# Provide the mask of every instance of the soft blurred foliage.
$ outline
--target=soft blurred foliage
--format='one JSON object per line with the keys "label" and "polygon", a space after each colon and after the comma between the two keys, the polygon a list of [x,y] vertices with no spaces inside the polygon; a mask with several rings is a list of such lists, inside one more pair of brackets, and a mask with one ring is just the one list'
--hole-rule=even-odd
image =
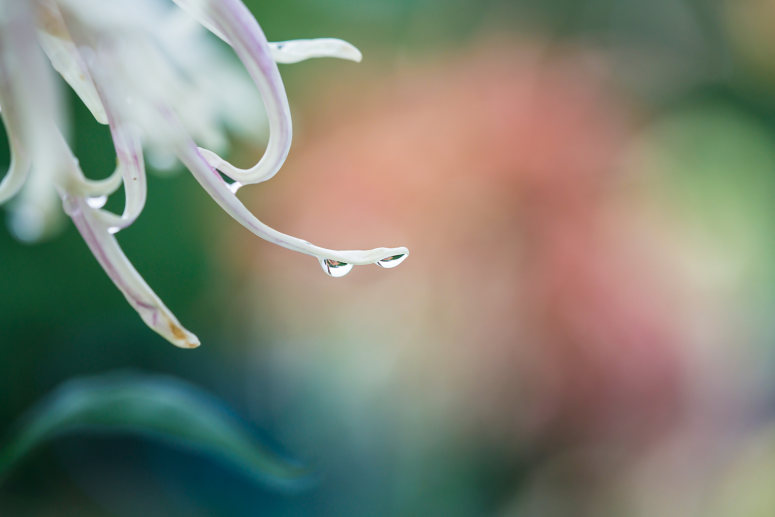
{"label": "soft blurred foliage", "polygon": [[[365,0],[249,2],[270,40],[323,36],[343,37],[364,50],[361,65],[325,60],[282,67],[294,117],[295,141],[288,163],[273,181],[240,191],[245,203],[271,226],[334,248],[408,245],[412,255],[395,271],[360,266],[344,279],[331,279],[310,259],[258,240],[223,214],[186,173],[151,177],[147,209],[119,239],[136,266],[174,312],[203,339],[201,349],[178,350],[146,328],[105,276],[72,227],[53,240],[30,247],[0,231],[0,435],[11,439],[20,417],[55,387],[72,378],[131,368],[179,377],[225,400],[262,439],[311,467],[315,480],[301,491],[281,491],[209,456],[130,432],[118,436],[74,431],[49,441],[24,459],[0,485],[0,515],[240,515],[769,516],[775,514],[775,324],[775,204],[775,36],[771,29],[774,0]],[[101,177],[115,162],[108,135],[72,97],[72,144],[86,171]],[[239,141],[231,149],[236,163],[247,164],[261,155],[261,143]],[[132,420],[131,412],[117,403],[110,421]]]}
{"label": "soft blurred foliage", "polygon": [[285,459],[253,438],[249,429],[227,411],[219,401],[188,384],[170,377],[145,375],[128,372],[112,372],[104,375],[70,380],[43,401],[30,410],[17,427],[11,440],[6,443],[0,456],[0,478],[6,478],[20,462],[48,440],[70,433],[137,434],[202,454],[216,456],[241,468],[247,476],[289,488],[306,484],[310,471]]}

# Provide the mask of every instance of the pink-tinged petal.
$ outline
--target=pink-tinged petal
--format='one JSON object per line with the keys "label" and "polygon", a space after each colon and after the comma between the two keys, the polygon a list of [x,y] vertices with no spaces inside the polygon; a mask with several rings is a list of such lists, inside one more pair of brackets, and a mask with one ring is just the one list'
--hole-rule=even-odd
{"label": "pink-tinged petal", "polygon": [[102,210],[97,213],[106,224],[109,232],[114,233],[131,225],[137,218],[144,207],[147,195],[147,185],[141,138],[138,130],[130,123],[122,121],[119,110],[114,109],[115,104],[120,101],[110,93],[110,89],[102,86],[106,81],[97,71],[89,70],[101,103],[104,107],[117,159],[117,171],[123,180],[125,200],[125,206],[121,216]]}
{"label": "pink-tinged petal", "polygon": [[137,218],[144,207],[147,195],[146,175],[145,170],[141,143],[139,138],[130,127],[115,125],[109,113],[110,126],[118,163],[117,171],[123,180],[125,200],[124,212],[119,216],[111,212],[103,210],[98,211],[99,216],[106,224],[110,233],[115,233],[131,225]]}
{"label": "pink-tinged petal", "polygon": [[[50,150],[63,166],[63,177],[59,185],[59,191],[65,211],[71,218],[97,260],[114,283],[148,326],[175,345],[184,348],[198,347],[200,343],[196,336],[181,326],[178,320],[151,289],[131,264],[121,249],[113,234],[132,223],[142,210],[146,196],[145,172],[140,137],[130,124],[123,124],[114,105],[118,101],[109,88],[102,88],[101,76],[95,74],[88,66],[90,59],[84,59],[80,52],[86,52],[86,46],[74,56],[85,65],[82,71],[94,90],[103,109],[110,128],[116,152],[118,165],[117,171],[124,183],[126,202],[122,216],[101,210],[102,199],[89,198],[84,194],[93,188],[94,182],[87,181],[61,134]],[[60,29],[67,32],[67,25],[57,10],[52,15],[60,17]]]}
{"label": "pink-tinged petal", "polygon": [[65,209],[95,257],[110,278],[149,327],[176,346],[183,348],[194,348],[200,345],[199,339],[189,331],[182,327],[178,320],[151,289],[125,256],[114,236],[110,234],[108,230],[96,215],[95,210],[87,205],[84,199],[70,196],[65,193],[62,198]]}
{"label": "pink-tinged petal", "polygon": [[256,85],[265,105],[269,127],[269,138],[265,153],[257,164],[247,169],[237,168],[213,152],[205,149],[200,151],[210,165],[242,184],[258,183],[269,179],[277,173],[284,162],[290,148],[292,136],[292,125],[290,111],[282,80],[265,36],[254,17],[240,0],[173,0],[182,8],[189,12],[204,26],[220,36],[232,46]]}

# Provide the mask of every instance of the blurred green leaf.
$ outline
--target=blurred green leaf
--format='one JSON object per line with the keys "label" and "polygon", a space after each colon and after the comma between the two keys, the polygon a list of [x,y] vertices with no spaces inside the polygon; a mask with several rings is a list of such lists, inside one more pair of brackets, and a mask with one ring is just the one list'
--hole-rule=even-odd
{"label": "blurred green leaf", "polygon": [[309,470],[285,459],[258,441],[245,424],[229,412],[221,402],[199,388],[171,377],[123,372],[69,380],[29,412],[0,451],[0,481],[7,476],[12,468],[43,443],[63,434],[88,432],[134,434],[164,441],[200,454],[207,454],[223,460],[240,469],[250,477],[263,482],[288,488],[304,484],[309,478]]}

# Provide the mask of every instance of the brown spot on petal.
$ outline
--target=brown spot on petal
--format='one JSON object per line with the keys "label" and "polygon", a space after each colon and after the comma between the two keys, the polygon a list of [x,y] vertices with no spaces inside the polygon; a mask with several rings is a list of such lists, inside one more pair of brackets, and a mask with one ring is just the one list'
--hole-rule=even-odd
{"label": "brown spot on petal", "polygon": [[197,348],[200,344],[199,340],[194,336],[193,336],[184,329],[176,322],[166,317],[168,327],[173,339],[169,340],[176,346],[183,348]]}
{"label": "brown spot on petal", "polygon": [[170,321],[169,326],[170,330],[175,338],[181,340],[186,338],[185,332],[178,326],[171,322]]}

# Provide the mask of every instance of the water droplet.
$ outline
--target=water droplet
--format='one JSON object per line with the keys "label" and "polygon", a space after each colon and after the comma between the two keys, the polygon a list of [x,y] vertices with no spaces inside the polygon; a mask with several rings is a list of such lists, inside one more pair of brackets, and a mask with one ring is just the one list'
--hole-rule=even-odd
{"label": "water droplet", "polygon": [[349,273],[353,268],[353,264],[339,261],[332,259],[320,259],[321,266],[325,273],[332,277],[337,278],[342,277]]}
{"label": "water droplet", "polygon": [[235,181],[228,185],[229,190],[234,194],[236,195],[238,191],[243,185],[243,184],[237,181]]}
{"label": "water droplet", "polygon": [[396,267],[402,263],[406,259],[407,255],[405,254],[400,254],[391,256],[382,259],[375,263],[379,266],[388,269]]}
{"label": "water droplet", "polygon": [[92,208],[97,209],[104,207],[107,201],[107,196],[103,196],[91,197],[86,198],[86,202],[88,206]]}

